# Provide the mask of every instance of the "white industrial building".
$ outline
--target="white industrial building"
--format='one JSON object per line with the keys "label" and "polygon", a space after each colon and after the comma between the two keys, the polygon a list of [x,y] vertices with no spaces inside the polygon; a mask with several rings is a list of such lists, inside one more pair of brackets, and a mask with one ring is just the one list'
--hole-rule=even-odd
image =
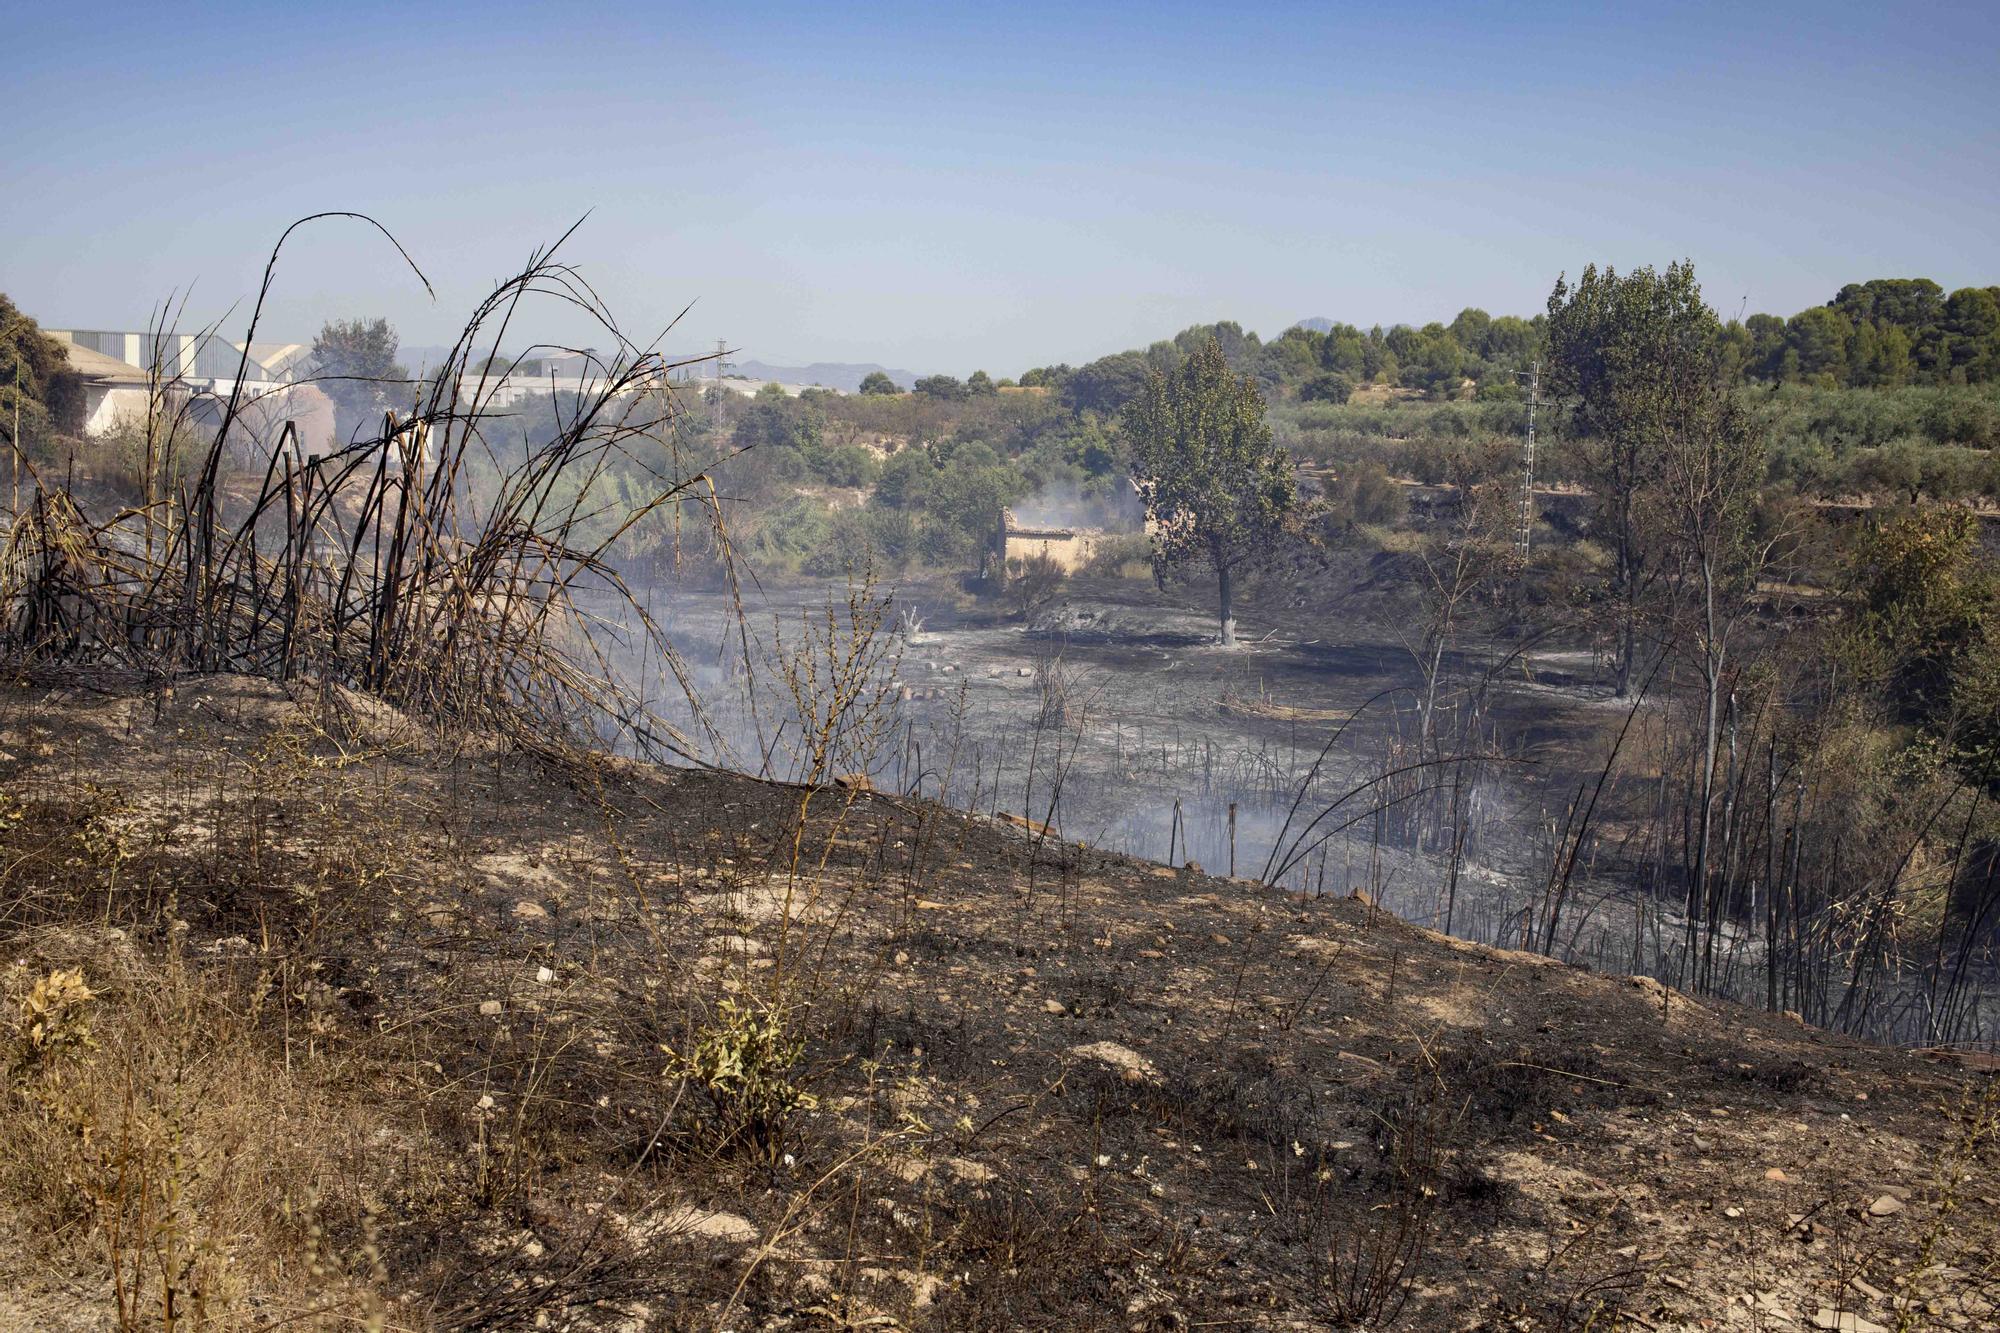
{"label": "white industrial building", "polygon": [[100,435],[116,429],[122,420],[142,424],[152,409],[152,371],[157,367],[162,382],[160,392],[178,402],[194,402],[196,415],[214,420],[242,378],[237,407],[244,430],[272,443],[284,420],[293,420],[308,452],[328,447],[334,429],[331,403],[314,385],[297,383],[307,372],[308,345],[291,343],[252,343],[246,361],[244,345],[207,334],[45,329],[44,334],[67,346],[69,366],[83,381],[85,434]]}

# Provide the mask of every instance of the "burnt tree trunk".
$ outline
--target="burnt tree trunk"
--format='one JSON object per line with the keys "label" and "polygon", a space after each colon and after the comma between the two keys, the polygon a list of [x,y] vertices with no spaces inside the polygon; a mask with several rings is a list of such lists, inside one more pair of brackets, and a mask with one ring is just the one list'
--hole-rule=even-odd
{"label": "burnt tree trunk", "polygon": [[1217,567],[1218,581],[1218,608],[1221,646],[1231,649],[1237,645],[1233,607],[1233,587],[1232,570],[1228,565],[1219,563]]}

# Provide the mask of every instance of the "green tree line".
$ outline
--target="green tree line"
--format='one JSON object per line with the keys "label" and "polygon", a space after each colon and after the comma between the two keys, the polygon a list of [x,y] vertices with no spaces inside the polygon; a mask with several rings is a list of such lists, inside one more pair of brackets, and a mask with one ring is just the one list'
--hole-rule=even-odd
{"label": "green tree line", "polygon": [[[1268,341],[1230,321],[1195,326],[1168,340],[1097,359],[1080,367],[1058,364],[1029,369],[1019,383],[1054,390],[1071,409],[1118,412],[1139,395],[1150,372],[1168,373],[1212,338],[1234,372],[1251,376],[1273,397],[1340,404],[1362,385],[1386,385],[1418,391],[1430,398],[1517,401],[1525,396],[1524,376],[1547,352],[1547,317],[1494,316],[1478,308],[1464,308],[1448,323],[1359,326],[1333,321],[1326,329],[1296,325]],[[1989,384],[2000,379],[2000,287],[1967,287],[1949,293],[1929,278],[1874,280],[1846,285],[1829,301],[1788,317],[1760,313],[1719,323],[1721,374],[1734,385],[1887,388]]]}

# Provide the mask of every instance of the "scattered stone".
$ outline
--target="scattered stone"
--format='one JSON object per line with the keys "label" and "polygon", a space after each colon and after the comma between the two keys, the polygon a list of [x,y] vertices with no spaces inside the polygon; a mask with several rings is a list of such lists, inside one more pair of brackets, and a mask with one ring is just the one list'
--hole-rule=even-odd
{"label": "scattered stone", "polygon": [[496,999],[490,999],[480,1003],[478,1011],[481,1016],[488,1017],[499,1017],[504,1011],[504,1006],[502,1002]]}
{"label": "scattered stone", "polygon": [[1889,1333],[1886,1328],[1852,1312],[1837,1311],[1829,1307],[1822,1307],[1814,1314],[1813,1321],[1814,1328],[1842,1333]]}
{"label": "scattered stone", "polygon": [[1081,1058],[1095,1060],[1117,1070],[1126,1082],[1157,1084],[1162,1081],[1158,1071],[1143,1057],[1128,1047],[1109,1041],[1100,1041],[1070,1047],[1069,1054]]}
{"label": "scattered stone", "polygon": [[614,1326],[614,1333],[644,1333],[648,1330],[657,1327],[654,1321],[654,1311],[652,1306],[643,1302],[632,1302],[622,1307],[622,1311],[627,1317]]}
{"label": "scattered stone", "polygon": [[1056,999],[1048,999],[1043,1002],[1042,1007],[1045,1013],[1052,1015],[1060,1015],[1067,1012],[1066,1006]]}
{"label": "scattered stone", "polygon": [[1868,1206],[1867,1211],[1871,1217],[1887,1217],[1901,1212],[1906,1205],[1892,1193],[1883,1193],[1874,1199]]}
{"label": "scattered stone", "polygon": [[554,970],[546,966],[539,966],[536,972],[535,979],[537,983],[546,985],[552,983],[556,980],[556,974]]}
{"label": "scattered stone", "polygon": [[1782,1183],[1790,1179],[1782,1169],[1774,1167],[1766,1170],[1763,1177],[1767,1180]]}
{"label": "scattered stone", "polygon": [[960,1157],[946,1159],[945,1168],[955,1179],[968,1184],[985,1184],[993,1180],[995,1175],[992,1169],[981,1163]]}
{"label": "scattered stone", "polygon": [[641,1228],[649,1238],[666,1237],[706,1239],[733,1245],[749,1244],[758,1238],[758,1229],[748,1219],[728,1212],[702,1210],[683,1205],[671,1210],[657,1222]]}
{"label": "scattered stone", "polygon": [[869,776],[863,772],[852,772],[839,775],[835,779],[835,787],[861,792],[872,792],[876,789]]}
{"label": "scattered stone", "polygon": [[523,922],[533,922],[546,920],[549,914],[546,909],[534,901],[524,899],[516,902],[512,909],[512,915],[515,920]]}
{"label": "scattered stone", "polygon": [[932,1306],[940,1294],[948,1289],[948,1283],[942,1278],[934,1274],[904,1273],[903,1280],[912,1287],[912,1308],[923,1309]]}

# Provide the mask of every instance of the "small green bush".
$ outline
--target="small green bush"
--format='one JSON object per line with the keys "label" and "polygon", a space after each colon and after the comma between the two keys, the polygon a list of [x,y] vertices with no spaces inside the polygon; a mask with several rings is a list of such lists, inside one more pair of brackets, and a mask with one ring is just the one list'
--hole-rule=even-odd
{"label": "small green bush", "polygon": [[723,998],[685,1053],[668,1050],[670,1075],[684,1080],[707,1099],[708,1126],[718,1149],[746,1148],[767,1161],[780,1156],[786,1130],[796,1112],[816,1109],[817,1099],[797,1084],[794,1074],[803,1056],[804,1042],[789,1030],[788,1013],[782,1006]]}

